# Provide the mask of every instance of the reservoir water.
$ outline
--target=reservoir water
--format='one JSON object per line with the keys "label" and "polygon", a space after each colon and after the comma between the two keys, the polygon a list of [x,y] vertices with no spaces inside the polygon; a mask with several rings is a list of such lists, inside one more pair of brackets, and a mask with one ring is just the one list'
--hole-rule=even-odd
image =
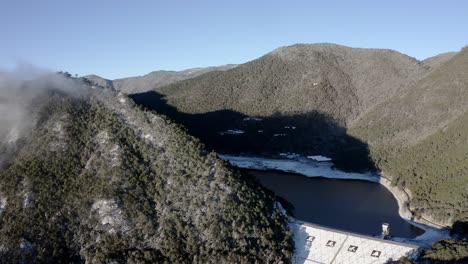
{"label": "reservoir water", "polygon": [[400,217],[398,210],[398,203],[391,193],[384,187],[377,183],[355,180],[340,180],[324,178],[310,177],[289,173],[266,171],[257,171],[249,170],[248,173],[254,176],[265,187],[286,200],[294,206],[293,215],[300,220],[329,227],[372,236],[380,234],[382,223],[390,223],[391,236],[413,238],[425,232],[412,225]]}

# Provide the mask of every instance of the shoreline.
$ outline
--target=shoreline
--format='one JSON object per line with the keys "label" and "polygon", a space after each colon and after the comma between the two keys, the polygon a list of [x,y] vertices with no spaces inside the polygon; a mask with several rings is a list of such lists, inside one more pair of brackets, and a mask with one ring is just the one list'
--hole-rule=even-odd
{"label": "shoreline", "polygon": [[441,229],[449,227],[430,220],[422,216],[416,221],[413,216],[413,213],[409,207],[407,203],[411,199],[411,195],[409,191],[400,187],[390,185],[392,184],[388,177],[384,177],[382,172],[381,176],[379,183],[389,190],[393,195],[397,201],[399,206],[399,212],[400,216],[406,220],[419,224],[423,224],[435,228]]}
{"label": "shoreline", "polygon": [[440,239],[451,237],[445,226],[433,222],[423,217],[417,220],[413,218],[413,213],[408,206],[408,202],[411,197],[408,191],[396,186],[392,186],[391,181],[381,173],[377,174],[368,172],[366,173],[357,173],[353,172],[349,173],[332,168],[334,164],[330,161],[314,161],[301,156],[295,156],[294,158],[282,159],[269,158],[254,156],[243,156],[223,154],[218,154],[219,157],[233,166],[238,168],[259,170],[264,171],[268,170],[299,174],[308,177],[321,177],[333,179],[354,180],[363,180],[378,183],[385,187],[393,196],[397,200],[399,214],[402,219],[425,231],[422,235],[411,239],[395,237],[395,241],[418,244],[418,245],[430,247],[432,243]]}

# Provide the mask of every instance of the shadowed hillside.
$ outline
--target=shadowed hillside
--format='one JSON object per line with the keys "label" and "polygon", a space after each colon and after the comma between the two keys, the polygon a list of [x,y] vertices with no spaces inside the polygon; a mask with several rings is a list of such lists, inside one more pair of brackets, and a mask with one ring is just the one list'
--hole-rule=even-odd
{"label": "shadowed hillside", "polygon": [[292,152],[305,155],[325,155],[333,158],[337,167],[346,170],[376,170],[370,160],[367,145],[347,134],[345,129],[328,116],[317,112],[313,112],[295,115],[284,115],[278,114],[262,118],[250,117],[240,113],[228,110],[224,110],[198,114],[187,114],[178,111],[167,103],[163,96],[155,92],[147,92],[130,96],[136,103],[165,115],[185,126],[190,134],[198,138],[209,148],[222,153],[229,153],[263,155],[271,156],[279,153]]}

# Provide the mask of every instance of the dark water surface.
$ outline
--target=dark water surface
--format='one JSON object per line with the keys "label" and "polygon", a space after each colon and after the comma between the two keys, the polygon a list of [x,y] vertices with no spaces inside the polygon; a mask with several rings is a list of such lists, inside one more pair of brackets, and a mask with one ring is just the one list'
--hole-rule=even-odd
{"label": "dark water surface", "polygon": [[369,235],[380,235],[382,222],[389,223],[392,236],[411,238],[416,237],[424,231],[410,224],[399,216],[398,209],[398,203],[391,193],[384,187],[377,183],[355,180],[342,180],[322,178],[311,178],[296,174],[277,172],[247,171],[252,175],[265,187],[271,190],[289,202],[294,206],[293,213],[297,219],[333,228]]}

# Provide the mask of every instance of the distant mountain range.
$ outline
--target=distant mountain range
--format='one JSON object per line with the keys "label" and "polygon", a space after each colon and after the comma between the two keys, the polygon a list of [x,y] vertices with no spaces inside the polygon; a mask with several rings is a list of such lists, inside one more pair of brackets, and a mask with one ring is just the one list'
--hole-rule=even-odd
{"label": "distant mountain range", "polygon": [[181,71],[154,71],[143,76],[124,78],[112,80],[105,79],[96,75],[88,75],[83,77],[100,86],[116,89],[115,90],[128,94],[142,92],[144,92],[179,81],[196,77],[209,72],[216,71],[225,71],[233,68],[237,66],[237,65],[232,64],[231,64],[221,66],[200,68],[194,68]]}
{"label": "distant mountain range", "polygon": [[[416,216],[441,225],[451,225],[454,221],[468,221],[468,135],[466,128],[468,112],[468,49],[443,54],[421,61],[392,50],[352,48],[333,44],[298,44],[277,49],[257,59],[225,71],[215,71],[160,87],[156,87],[153,91],[132,95],[135,101],[167,115],[186,126],[192,134],[198,137],[211,148],[219,151],[258,154],[269,154],[287,151],[305,154],[325,154],[334,158],[336,162],[349,169],[363,169],[362,163],[365,167],[379,169],[397,185],[407,190],[412,198],[409,205]],[[228,129],[240,129],[246,133],[220,136],[219,132]],[[263,122],[245,122],[241,120],[251,116],[263,119]],[[285,127],[298,127],[293,131]],[[364,158],[354,160],[359,155]]]}

